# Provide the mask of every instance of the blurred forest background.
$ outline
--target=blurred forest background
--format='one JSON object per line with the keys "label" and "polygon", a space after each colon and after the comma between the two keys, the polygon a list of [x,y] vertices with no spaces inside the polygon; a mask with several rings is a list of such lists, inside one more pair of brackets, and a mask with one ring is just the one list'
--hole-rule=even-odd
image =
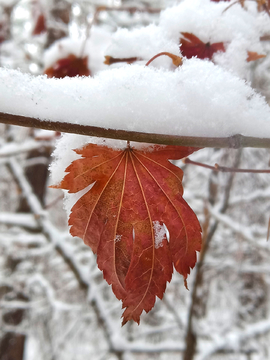
{"label": "blurred forest background", "polygon": [[[58,133],[10,126],[0,124],[0,360],[142,360],[146,359],[223,360],[270,360],[270,256],[269,227],[270,205],[270,174],[212,172],[208,169],[178,162],[184,171],[184,197],[196,213],[202,225],[204,245],[196,266],[188,280],[189,292],[184,288],[182,276],[175,273],[162,301],[158,300],[153,310],[142,316],[141,325],[129,323],[121,329],[121,304],[115,298],[96,265],[95,257],[82,241],[69,235],[66,215],[62,207],[62,191],[49,189],[48,168]],[[133,28],[158,21],[160,11],[175,1],[83,0],[0,0],[0,66],[11,68],[38,75],[52,66],[51,59],[58,60],[71,54],[73,48],[82,48],[86,70],[92,75],[108,66],[103,63],[109,37],[119,27]],[[237,168],[268,169],[270,159],[270,149],[204,149],[191,156],[192,160]],[[255,88],[270,100],[270,38],[264,40],[267,56],[252,65],[250,81]],[[84,46],[84,39],[91,37],[91,25],[99,36],[90,47]],[[66,70],[64,61],[59,67]],[[70,64],[72,57],[65,61]],[[64,38],[63,43],[57,41]]]}

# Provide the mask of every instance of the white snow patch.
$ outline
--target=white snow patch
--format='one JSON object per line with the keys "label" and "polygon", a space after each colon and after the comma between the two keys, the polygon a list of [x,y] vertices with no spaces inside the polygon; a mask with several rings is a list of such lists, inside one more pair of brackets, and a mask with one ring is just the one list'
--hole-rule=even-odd
{"label": "white snow patch", "polygon": [[[106,55],[109,55],[118,58],[138,57],[140,59],[145,59],[144,64],[158,53],[165,51],[180,55],[179,46],[178,44],[165,37],[161,28],[153,24],[146,27],[136,28],[131,30],[120,28],[112,37],[112,42],[106,51]],[[166,64],[171,65],[171,61],[167,58],[163,57],[155,60],[155,65],[166,66]],[[118,63],[116,67],[120,67]],[[125,64],[121,64],[121,66],[125,66]]]}
{"label": "white snow patch", "polygon": [[252,64],[246,61],[248,51],[255,51],[259,53],[265,53],[259,37],[270,31],[270,20],[268,15],[264,12],[259,13],[251,8],[247,11],[238,4],[233,5],[227,11],[228,3],[222,1],[218,3],[207,0],[185,0],[178,5],[166,10],[161,14],[160,23],[160,27],[163,33],[167,33],[168,38],[172,41],[179,42],[179,36],[181,32],[191,32],[204,42],[216,43],[217,42],[225,42],[226,53],[220,52],[213,57],[215,62],[225,68],[244,78],[249,78],[249,71]]}
{"label": "white snow patch", "polygon": [[242,34],[245,38],[255,40],[258,36],[263,34],[270,29],[270,21],[268,16],[265,12],[259,13],[256,11],[248,11],[240,6],[240,4],[236,4],[229,9],[224,11],[228,7],[228,3],[222,1],[218,3],[208,0],[184,0],[179,4],[163,11],[161,15],[159,25],[171,40],[178,41],[180,32],[190,32],[199,37],[204,42],[210,41],[215,42],[232,41],[235,36]]}
{"label": "white snow patch", "polygon": [[123,235],[116,235],[115,238],[115,243],[120,241],[122,236]]}
{"label": "white snow patch", "polygon": [[[105,54],[115,57],[132,57],[136,56],[147,61],[154,55],[163,51],[167,51],[176,54],[180,54],[179,46],[179,42],[182,32],[188,32],[193,34],[206,43],[225,42],[226,53],[220,53],[213,58],[215,62],[225,68],[244,78],[249,78],[249,72],[253,62],[247,64],[246,60],[248,51],[254,51],[264,55],[264,49],[259,37],[270,32],[270,18],[266,12],[258,12],[255,6],[249,5],[245,9],[240,6],[240,4],[236,4],[225,11],[229,4],[222,1],[218,3],[208,0],[184,0],[179,4],[165,10],[160,14],[160,20],[158,25],[150,25],[136,30],[119,29],[116,33],[112,35],[112,42]],[[153,64],[153,66],[166,66],[166,59],[162,58],[158,58]]]}
{"label": "white snow patch", "polygon": [[153,225],[155,240],[155,248],[157,249],[161,247],[163,247],[163,240],[166,239],[166,230],[164,226],[158,221],[153,221]]}
{"label": "white snow patch", "polygon": [[49,168],[51,173],[51,183],[55,185],[59,184],[65,174],[65,169],[69,166],[71,162],[81,157],[80,155],[76,154],[74,150],[78,148],[82,148],[86,144],[89,142],[89,137],[80,135],[70,134],[65,134],[60,137],[56,142],[56,147],[53,153],[54,160],[51,164]]}

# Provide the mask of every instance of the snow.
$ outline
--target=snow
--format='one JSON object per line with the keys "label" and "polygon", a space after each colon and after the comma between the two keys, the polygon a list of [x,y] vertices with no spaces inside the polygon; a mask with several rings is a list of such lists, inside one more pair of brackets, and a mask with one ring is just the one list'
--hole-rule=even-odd
{"label": "snow", "polygon": [[92,75],[98,71],[106,69],[107,65],[103,64],[105,54],[105,50],[109,44],[110,38],[110,33],[102,29],[96,27],[92,27],[91,32],[91,36],[85,43],[85,39],[79,38],[71,39],[73,38],[63,38],[53,43],[53,44],[49,49],[45,51],[44,56],[44,68],[46,69],[50,67],[57,61],[62,58],[67,58],[71,53],[78,57],[83,57],[88,56],[88,66],[90,70]]}
{"label": "snow", "polygon": [[118,235],[118,233],[115,237],[115,242],[117,242],[121,241],[121,239],[122,235]]}
{"label": "snow", "polygon": [[157,249],[161,247],[163,247],[163,240],[166,239],[166,231],[163,224],[162,224],[158,221],[153,221],[153,225],[155,241],[155,248]]}
{"label": "snow", "polygon": [[16,2],[16,0],[1,0],[1,5],[4,6],[10,6],[10,7],[14,5]]}
{"label": "snow", "polygon": [[34,140],[30,140],[26,141],[21,144],[13,143],[15,142],[10,143],[6,143],[6,144],[1,146],[0,151],[0,158],[2,157],[6,157],[11,156],[17,154],[21,154],[24,152],[28,152],[33,150],[38,149],[42,146],[50,146],[51,144],[47,141],[42,141],[38,142]]}
{"label": "snow", "polygon": [[54,79],[48,79],[44,76],[33,77],[15,70],[0,69],[0,91],[1,95],[0,104],[0,110],[4,112],[39,118],[44,120],[57,121],[125,130],[188,136],[208,136],[212,137],[229,136],[238,133],[248,136],[263,137],[270,133],[270,109],[263,98],[255,92],[247,83],[228,72],[210,62],[194,58],[184,61],[183,66],[173,71],[133,65],[101,72],[94,77]]}
{"label": "snow", "polygon": [[237,352],[239,352],[241,348],[241,345],[244,341],[269,331],[270,327],[270,323],[269,320],[263,320],[256,323],[249,325],[244,329],[239,330],[237,329],[231,329],[231,333],[225,337],[221,336],[217,337],[216,342],[208,347],[206,347],[202,353],[198,357],[199,360],[206,360],[219,349]]}
{"label": "snow", "polygon": [[[264,137],[270,137],[270,109],[263,97],[258,94],[250,87],[248,83],[209,61],[204,61],[194,58],[189,60],[185,60],[182,66],[173,71],[138,65],[132,65],[100,72],[94,78],[88,77],[79,78],[49,79],[45,76],[34,77],[20,72],[16,70],[0,69],[0,111],[10,113],[38,118],[43,120],[58,121],[108,128],[143,132],[187,136],[224,137],[240,133],[245,136]],[[52,168],[55,173],[53,182],[58,183],[62,177],[65,169],[69,163],[79,157],[71,150],[85,146],[89,141],[113,147],[124,147],[126,143],[121,141],[98,139],[74,135],[65,135],[59,143],[59,147],[54,154],[56,158],[61,158],[61,161],[55,163]]]}
{"label": "snow", "polygon": [[[179,53],[179,46],[177,42],[174,42],[164,36],[163,29],[153,24],[146,27],[137,28],[130,30],[123,28],[118,29],[112,36],[112,41],[110,45],[106,51],[106,55],[112,56],[116,58],[136,57],[148,60],[158,53],[161,52],[167,51],[175,54]],[[164,65],[164,57],[158,60],[160,64]],[[168,62],[168,59],[165,59],[165,62]]]}
{"label": "snow", "polygon": [[186,0],[177,5],[165,10],[161,15],[159,26],[169,35],[166,35],[175,41],[179,41],[179,34],[182,32],[189,32],[193,33],[197,36],[204,42],[210,41],[213,42],[223,42],[231,41],[240,34],[247,39],[258,40],[258,36],[266,32],[270,27],[270,23],[267,13],[262,13],[258,14],[256,10],[246,11],[240,4],[236,4],[226,11],[228,3],[222,1],[217,3],[206,0],[196,0],[192,1]]}
{"label": "snow", "polygon": [[[115,129],[153,133],[188,136],[227,137],[238,133],[246,136],[267,137],[270,132],[270,109],[262,97],[254,92],[248,83],[238,77],[247,78],[252,65],[246,62],[247,51],[264,52],[259,37],[270,31],[270,18],[265,12],[258,13],[255,4],[247,5],[248,11],[237,4],[226,10],[228,3],[205,0],[184,0],[179,4],[165,10],[161,14],[159,24],[133,29],[118,29],[112,36],[105,30],[94,26],[91,30],[91,35],[84,48],[83,56],[89,55],[89,66],[94,77],[54,79],[48,79],[44,76],[33,77],[15,70],[0,69],[0,111],[10,113],[38,118],[42,120],[57,121]],[[179,38],[181,32],[192,32],[204,42],[213,42],[225,41],[226,53],[217,53],[214,57],[215,65],[211,62],[197,59],[185,60],[182,66],[176,69],[169,58],[163,56],[157,59],[148,67],[143,66],[149,58],[161,51],[166,51],[180,55]],[[45,54],[45,68],[49,67],[58,59],[68,56],[71,52],[78,56],[82,55],[83,40],[66,38],[55,43]],[[64,149],[76,149],[95,139],[67,136],[60,142],[62,151],[54,154],[61,157]],[[117,64],[107,67],[103,64],[103,55],[110,55],[114,57],[138,57],[144,60],[132,65]],[[105,145],[116,147],[125,146],[125,142],[116,141],[106,142]],[[65,162],[66,166],[76,155],[72,154],[70,160]]]}
{"label": "snow", "polygon": [[29,214],[19,213],[21,214],[15,214],[8,212],[1,212],[0,215],[0,223],[3,223],[8,225],[23,226],[33,229],[37,229],[37,223],[33,215]]}
{"label": "snow", "polygon": [[[184,0],[179,4],[165,10],[161,14],[159,24],[130,30],[124,29],[119,29],[112,37],[112,42],[107,51],[107,55],[115,57],[132,57],[136,56],[143,59],[148,60],[154,55],[162,51],[168,51],[179,55],[179,40],[181,36],[181,32],[189,32],[194,34],[201,40],[206,43],[224,42],[226,51],[215,54],[214,61],[221,66],[243,78],[249,78],[249,74],[252,64],[246,62],[247,52],[252,51],[264,54],[264,49],[260,41],[260,37],[270,32],[270,19],[266,12],[257,13],[256,4],[244,4],[248,7],[249,11],[236,4],[228,9],[228,3],[222,1],[218,3],[207,0]],[[158,66],[165,66],[164,59],[159,59],[155,65]]]}

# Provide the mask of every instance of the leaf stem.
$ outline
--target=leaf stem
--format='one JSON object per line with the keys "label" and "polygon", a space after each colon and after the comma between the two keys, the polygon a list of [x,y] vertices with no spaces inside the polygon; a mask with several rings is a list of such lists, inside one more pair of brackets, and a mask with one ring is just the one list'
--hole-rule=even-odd
{"label": "leaf stem", "polygon": [[168,52],[160,52],[151,58],[145,65],[146,66],[147,66],[153,61],[157,58],[161,56],[167,56],[171,58],[174,65],[177,67],[182,65],[182,57],[178,56]]}

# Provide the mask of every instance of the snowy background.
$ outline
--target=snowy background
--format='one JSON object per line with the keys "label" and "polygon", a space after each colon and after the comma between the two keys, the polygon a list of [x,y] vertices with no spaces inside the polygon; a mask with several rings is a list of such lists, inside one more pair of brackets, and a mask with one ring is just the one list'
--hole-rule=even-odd
{"label": "snowy background", "polygon": [[[142,316],[141,325],[130,323],[121,328],[121,307],[97,268],[95,257],[81,240],[69,236],[62,192],[47,187],[61,179],[65,168],[76,156],[72,150],[90,141],[102,141],[77,135],[67,135],[0,124],[0,359],[47,360],[115,359],[128,360],[158,359],[209,360],[270,360],[270,245],[269,241],[270,193],[270,175],[249,173],[219,173],[189,164],[177,163],[184,171],[184,197],[196,213],[201,223],[205,245],[196,266],[188,280],[189,292],[184,287],[182,277],[175,273],[162,301],[158,300],[153,311]],[[197,136],[229,136],[239,133],[249,136],[270,137],[270,15],[255,1],[246,1],[243,8],[239,3],[227,8],[233,2],[204,0],[162,1],[124,1],[12,0],[0,0],[0,112],[35,117],[46,120],[71,122],[126,130]],[[254,169],[269,169],[270,149],[247,149],[203,149],[192,155],[192,160],[214,165]],[[212,60],[186,59],[181,67],[176,68],[168,57],[159,57],[146,68],[145,63],[156,53],[166,51],[180,56],[179,41],[181,32],[193,33],[204,43],[224,42],[225,52],[216,52]],[[72,53],[78,57],[87,57],[87,65],[93,77],[50,79],[42,75],[44,71]],[[121,59],[136,57],[135,63],[118,62],[109,66],[103,63],[105,55]],[[247,62],[248,52],[256,52],[267,56],[259,60]],[[107,141],[107,145],[121,147],[123,142]],[[53,153],[52,178],[47,176]],[[96,14],[95,10],[101,5],[109,7]]]}

